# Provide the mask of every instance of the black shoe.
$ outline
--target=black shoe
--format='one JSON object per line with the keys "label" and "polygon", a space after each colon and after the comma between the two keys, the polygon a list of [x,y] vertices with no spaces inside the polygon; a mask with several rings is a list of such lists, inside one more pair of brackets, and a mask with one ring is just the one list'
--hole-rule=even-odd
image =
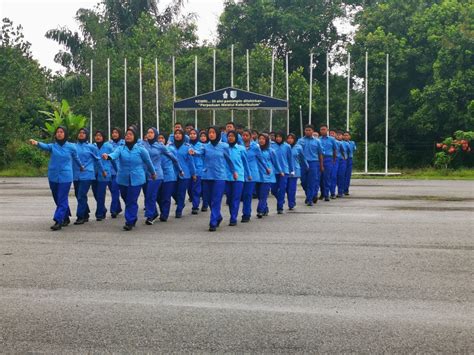
{"label": "black shoe", "polygon": [[324,200],[325,201],[327,202],[330,201],[329,197],[325,197]]}
{"label": "black shoe", "polygon": [[263,214],[263,216],[268,216],[269,215],[269,211],[265,211]]}
{"label": "black shoe", "polygon": [[241,222],[242,223],[246,223],[250,222],[250,217],[242,217]]}
{"label": "black shoe", "polygon": [[257,218],[262,219],[263,215],[262,213],[257,213]]}
{"label": "black shoe", "polygon": [[294,210],[294,207],[289,207],[289,210],[292,211]]}
{"label": "black shoe", "polygon": [[54,231],[61,230],[62,226],[61,224],[56,222],[53,226],[49,227],[52,228],[50,229]]}
{"label": "black shoe", "polygon": [[314,197],[312,202],[315,204],[318,202],[318,197]]}
{"label": "black shoe", "polygon": [[202,207],[201,210],[201,212],[207,212],[208,210],[208,208],[206,207]]}
{"label": "black shoe", "polygon": [[210,226],[209,229],[210,232],[214,232],[218,229],[216,227],[212,226]]}
{"label": "black shoe", "polygon": [[283,210],[277,210],[277,214],[283,214]]}
{"label": "black shoe", "polygon": [[331,199],[335,199],[336,197],[336,195],[331,195]]}
{"label": "black shoe", "polygon": [[126,231],[131,231],[133,229],[133,225],[126,224],[123,226],[123,230]]}
{"label": "black shoe", "polygon": [[319,200],[321,200],[325,199],[323,195],[322,194],[319,198]]}
{"label": "black shoe", "polygon": [[158,219],[162,222],[167,222],[167,218],[161,217]]}
{"label": "black shoe", "polygon": [[199,210],[200,209],[192,209],[192,213],[193,215],[197,215]]}
{"label": "black shoe", "polygon": [[182,213],[176,213],[175,216],[175,218],[179,218],[178,219],[182,217]]}
{"label": "black shoe", "polygon": [[237,224],[237,222],[231,222],[230,221],[229,226],[236,226]]}
{"label": "black shoe", "polygon": [[349,192],[345,192],[344,195],[349,196],[350,195]]}
{"label": "black shoe", "polygon": [[81,225],[85,223],[85,219],[82,219],[78,218],[74,223],[74,225]]}
{"label": "black shoe", "polygon": [[145,222],[146,225],[153,225],[154,223],[154,219],[150,218],[147,218]]}
{"label": "black shoe", "polygon": [[119,213],[114,212],[112,213],[111,214],[111,218],[113,219],[117,218],[118,214]]}
{"label": "black shoe", "polygon": [[66,217],[61,224],[62,227],[65,227],[69,225],[70,223],[70,218],[68,217]]}
{"label": "black shoe", "polygon": [[336,198],[343,198],[343,195],[337,195]]}
{"label": "black shoe", "polygon": [[306,202],[306,206],[311,206],[309,207],[313,206],[313,202]]}
{"label": "black shoe", "polygon": [[222,216],[217,222],[217,226],[218,228],[223,220]]}
{"label": "black shoe", "polygon": [[105,217],[98,217],[97,216],[96,221],[101,221],[105,219]]}

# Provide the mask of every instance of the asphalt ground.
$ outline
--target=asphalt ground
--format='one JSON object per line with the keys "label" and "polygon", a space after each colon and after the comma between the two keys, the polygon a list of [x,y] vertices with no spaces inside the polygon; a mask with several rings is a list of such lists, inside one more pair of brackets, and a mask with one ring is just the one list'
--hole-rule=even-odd
{"label": "asphalt ground", "polygon": [[[146,226],[142,214],[133,232],[122,232],[123,217],[68,227],[56,233],[49,229],[54,208],[46,178],[0,178],[0,353],[169,352],[311,352],[404,353],[411,352],[474,353],[473,265],[474,181],[355,180],[349,197],[306,207],[299,191],[296,211],[277,216],[274,198],[270,198],[271,214],[267,217],[234,227],[228,226],[228,211],[224,205],[224,225],[215,233],[208,232],[209,212],[193,216],[188,202],[182,219]],[[71,193],[70,204],[74,211],[76,203]],[[91,210],[95,210],[95,201],[90,197]]]}

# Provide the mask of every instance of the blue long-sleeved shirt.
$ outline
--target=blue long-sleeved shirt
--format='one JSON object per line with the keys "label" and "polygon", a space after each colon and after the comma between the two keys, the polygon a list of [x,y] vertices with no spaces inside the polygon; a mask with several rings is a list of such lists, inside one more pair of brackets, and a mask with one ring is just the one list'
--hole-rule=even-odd
{"label": "blue long-sleeved shirt", "polygon": [[[175,182],[177,181],[177,177],[181,168],[177,169],[174,165],[172,160],[170,159],[168,155],[163,155],[161,159],[161,165],[163,172],[163,182]],[[167,151],[176,158],[176,153],[177,155],[176,149],[172,146],[166,146]]]}
{"label": "blue long-sleeved shirt", "polygon": [[233,163],[230,157],[229,146],[227,143],[220,142],[214,146],[212,143],[203,144],[200,150],[194,150],[196,155],[201,155],[203,158],[203,163],[202,180],[221,180],[225,181],[227,178],[227,172],[226,163],[232,172],[236,171]]}
{"label": "blue long-sleeved shirt", "polygon": [[183,179],[188,179],[195,175],[196,171],[193,158],[189,153],[190,148],[191,150],[191,145],[187,143],[183,143],[180,147],[176,147],[173,142],[170,146],[174,148],[177,153],[176,154],[180,165],[183,172],[183,176],[179,175],[178,174],[178,178]]}
{"label": "blue long-sleeved shirt", "polygon": [[276,154],[274,150],[269,148],[262,150],[262,158],[264,159],[265,165],[271,171],[268,175],[265,170],[260,173],[262,182],[267,183],[276,183],[276,174],[283,172],[279,164]]}
{"label": "blue long-sleeved shirt", "polygon": [[50,160],[48,166],[48,178],[51,182],[60,183],[67,183],[73,181],[73,165],[77,165],[79,169],[83,165],[78,156],[75,144],[66,142],[62,145],[55,143],[46,143],[38,142],[37,147],[42,150],[50,152],[51,154]]}
{"label": "blue long-sleeved shirt", "polygon": [[110,160],[119,160],[119,168],[117,176],[117,184],[125,186],[138,186],[143,185],[146,181],[145,172],[143,168],[144,164],[150,174],[155,174],[156,172],[149,155],[148,151],[142,146],[135,143],[131,150],[126,145],[118,147],[116,150],[109,155]]}
{"label": "blue long-sleeved shirt", "polygon": [[[221,141],[225,143],[228,143],[227,134],[226,132],[222,132],[221,135]],[[237,144],[242,145],[244,144],[243,140],[241,135],[237,133]]]}
{"label": "blue long-sleeved shirt", "polygon": [[[174,155],[168,150],[164,144],[159,142],[155,142],[151,144],[147,141],[144,140],[142,145],[148,152],[156,172],[156,179],[160,180],[164,178],[164,174],[162,166],[162,160],[163,156],[167,156],[169,159],[171,164],[173,164],[176,171],[180,172],[182,169],[175,155]],[[147,177],[148,180],[151,180],[151,176],[148,172]]]}
{"label": "blue long-sleeved shirt", "polygon": [[[95,171],[97,181],[111,181],[112,177],[112,172],[117,170],[114,167],[115,163],[109,160],[105,161],[101,160],[101,157],[103,153],[109,154],[113,152],[114,150],[113,146],[109,142],[105,142],[100,149],[96,143],[93,144],[97,147],[98,151],[99,160],[96,160],[95,164],[95,168],[96,172]],[[101,164],[103,169],[107,174],[106,178],[102,175]]]}
{"label": "blue long-sleeved shirt", "polygon": [[238,181],[242,182],[249,181],[249,177],[251,177],[251,175],[248,164],[246,149],[240,145],[236,144],[232,147],[229,147],[229,154],[234,166],[234,168],[238,175],[238,179],[234,180],[233,175],[233,171],[228,170],[228,175],[226,180],[229,181]]}
{"label": "blue long-sleeved shirt", "polygon": [[[203,157],[198,155],[193,155],[195,156],[192,156],[194,163],[196,171],[196,176],[200,177],[202,176],[203,164]],[[202,147],[203,143],[199,142],[200,141],[194,142],[194,143],[190,141],[191,148],[196,150],[200,150]]]}
{"label": "blue long-sleeved shirt", "polygon": [[292,150],[292,154],[295,170],[295,177],[301,177],[301,176],[302,165],[304,169],[305,169],[309,168],[308,163],[303,152],[303,149],[301,145],[297,144],[296,144],[291,148]]}
{"label": "blue long-sleeved shirt", "polygon": [[322,147],[323,152],[323,156],[327,158],[328,157],[333,157],[333,153],[337,150],[337,142],[335,138],[328,135],[326,136],[322,136],[318,139]]}
{"label": "blue long-sleeved shirt", "polygon": [[319,156],[323,154],[323,150],[321,144],[319,140],[312,137],[305,137],[307,136],[303,137],[298,140],[298,144],[302,147],[304,156],[308,162],[317,161],[319,161]]}
{"label": "blue long-sleeved shirt", "polygon": [[351,150],[350,151],[349,158],[353,158],[354,154],[357,149],[356,143],[353,141],[349,141],[350,146]]}
{"label": "blue long-sleeved shirt", "polygon": [[262,182],[261,173],[267,174],[266,173],[267,166],[265,166],[265,162],[262,155],[262,152],[257,142],[252,141],[248,147],[245,147],[247,152],[247,159],[251,177],[252,175],[252,181],[257,182]]}
{"label": "blue long-sleeved shirt", "polygon": [[276,143],[271,144],[271,148],[274,150],[278,160],[280,166],[282,170],[285,174],[289,174],[294,172],[293,156],[292,155],[291,147],[288,143],[284,142],[280,144]]}
{"label": "blue long-sleeved shirt", "polygon": [[[121,146],[125,145],[125,143],[124,139],[121,139],[116,142],[113,140],[109,140],[109,142],[112,146],[114,150],[118,147]],[[111,172],[114,177],[117,173],[118,167],[118,161],[116,161],[115,164],[112,164],[112,170]]]}
{"label": "blue long-sleeved shirt", "polygon": [[104,171],[103,167],[97,146],[88,142],[79,142],[75,144],[79,158],[81,161],[84,167],[83,171],[80,170],[80,167],[73,165],[73,169],[74,181],[92,180],[96,180],[96,169],[99,169],[98,173],[102,174],[102,171]]}
{"label": "blue long-sleeved shirt", "polygon": [[349,142],[343,140],[342,142],[341,140],[341,144],[343,148],[344,154],[345,159],[348,159],[350,154],[351,148]]}

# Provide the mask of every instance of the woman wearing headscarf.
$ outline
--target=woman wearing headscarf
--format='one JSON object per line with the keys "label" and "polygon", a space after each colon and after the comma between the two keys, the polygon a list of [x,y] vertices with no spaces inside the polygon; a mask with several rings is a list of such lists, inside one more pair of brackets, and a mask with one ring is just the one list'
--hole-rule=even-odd
{"label": "woman wearing headscarf", "polygon": [[[99,159],[95,161],[96,167],[96,179],[92,183],[92,189],[96,203],[96,211],[95,215],[98,222],[106,218],[107,210],[105,206],[106,189],[111,183],[113,165],[111,161],[102,161]],[[106,136],[104,132],[100,130],[96,130],[94,137],[95,142],[94,144],[98,150],[98,157],[105,153],[109,154],[113,152],[114,148],[110,143],[106,141]],[[104,171],[102,173],[99,163],[101,164]]]}
{"label": "woman wearing headscarf", "polygon": [[262,182],[261,174],[267,174],[267,168],[265,165],[261,150],[257,142],[253,141],[251,130],[243,130],[242,136],[244,144],[243,146],[246,151],[246,155],[250,172],[251,180],[246,179],[244,183],[242,195],[243,209],[241,222],[245,223],[250,221],[252,210],[252,200],[256,184]]}
{"label": "woman wearing headscarf", "polygon": [[276,132],[274,142],[271,147],[274,149],[278,161],[281,168],[284,173],[283,175],[277,174],[276,177],[276,181],[273,185],[271,190],[273,195],[277,198],[277,213],[282,214],[285,201],[285,197],[288,179],[289,176],[294,176],[294,169],[293,158],[291,148],[285,141],[285,135],[281,132]]}
{"label": "woman wearing headscarf", "polygon": [[89,132],[87,128],[81,128],[78,133],[76,147],[79,157],[85,168],[82,170],[73,165],[75,194],[77,201],[77,220],[73,223],[77,226],[89,221],[89,217],[90,209],[88,203],[88,193],[92,184],[96,179],[96,171],[98,166],[98,174],[106,174],[101,160],[99,156],[99,151],[97,147],[89,142]]}
{"label": "woman wearing headscarf", "polygon": [[189,154],[194,155],[201,155],[203,158],[203,171],[202,176],[204,192],[210,203],[211,211],[209,231],[214,232],[220,224],[222,220],[221,209],[221,204],[223,195],[225,188],[225,181],[227,177],[226,163],[228,165],[233,176],[233,180],[238,180],[238,175],[229,154],[229,144],[221,142],[221,132],[218,127],[214,126],[208,129],[208,136],[210,143],[202,146],[200,150],[189,149]]}
{"label": "woman wearing headscarf", "polygon": [[158,141],[159,133],[155,127],[151,127],[147,131],[146,139],[143,141],[142,145],[148,152],[156,172],[156,180],[152,179],[150,174],[147,174],[147,178],[145,198],[145,209],[146,225],[153,225],[155,219],[158,217],[157,204],[159,193],[163,182],[164,176],[162,166],[162,157],[165,156],[169,159],[176,169],[181,174],[183,174],[177,158],[166,148],[164,144]]}
{"label": "woman wearing headscarf", "polygon": [[[161,165],[163,172],[163,182],[158,194],[158,203],[160,211],[160,221],[165,222],[168,220],[170,210],[171,206],[171,198],[174,193],[176,189],[177,176],[181,168],[177,169],[173,163],[173,160],[167,155],[163,155],[161,158]],[[165,146],[168,152],[176,159],[176,150],[173,146],[167,145],[167,137],[163,134],[158,134],[158,141]]]}
{"label": "woman wearing headscarf", "polygon": [[261,133],[258,138],[259,144],[264,162],[264,166],[266,167],[265,172],[261,171],[261,182],[257,184],[258,205],[257,208],[257,217],[260,218],[267,215],[269,211],[267,201],[271,187],[276,181],[276,175],[284,176],[284,172],[281,168],[275,153],[271,148],[269,134]]}
{"label": "woman wearing headscarf", "polygon": [[52,193],[56,208],[53,218],[55,224],[50,228],[55,231],[59,230],[70,223],[70,211],[68,201],[68,197],[71,184],[73,180],[73,165],[77,165],[80,169],[84,169],[78,156],[75,144],[67,142],[68,136],[66,127],[60,126],[55,131],[54,138],[56,142],[50,144],[39,142],[33,139],[29,140],[30,144],[37,146],[40,150],[51,152],[51,157],[48,166],[48,178],[50,189]]}
{"label": "woman wearing headscarf", "polygon": [[102,155],[103,159],[108,160],[119,161],[119,168],[117,178],[122,198],[125,202],[125,218],[126,222],[123,229],[127,231],[132,230],[135,225],[138,218],[138,206],[137,202],[142,186],[146,182],[146,178],[143,166],[146,166],[152,180],[156,179],[156,172],[147,150],[141,146],[137,144],[138,136],[136,131],[129,128],[126,133],[125,140],[125,145],[118,147],[115,151],[110,154],[106,153]]}
{"label": "woman wearing headscarf", "polygon": [[287,143],[291,146],[293,161],[295,172],[294,176],[288,176],[287,190],[286,190],[288,201],[288,206],[290,210],[294,209],[296,205],[296,198],[297,184],[298,178],[302,178],[301,177],[302,168],[306,171],[309,167],[308,163],[304,155],[303,148],[301,145],[297,144],[297,139],[296,134],[290,133],[287,138]]}
{"label": "woman wearing headscarf", "polygon": [[[201,156],[194,155],[196,156],[192,156],[194,163],[196,171],[196,179],[191,179],[189,183],[188,192],[191,199],[192,205],[192,214],[198,214],[199,208],[202,192],[202,176],[203,160]],[[192,148],[196,150],[200,150],[203,143],[201,143],[200,138],[197,131],[193,127],[189,132],[189,143]]]}
{"label": "woman wearing headscarf", "polygon": [[[206,195],[202,192],[204,191],[202,179],[202,170],[201,172],[201,191],[202,203],[201,212],[207,212],[209,206],[209,202]],[[199,134],[201,144],[208,144],[208,138],[207,131],[205,130],[201,130]]]}
{"label": "woman wearing headscarf", "polygon": [[[120,192],[118,184],[116,179],[118,166],[112,164],[111,176],[111,180],[109,184],[109,189],[111,193],[111,201],[110,210],[112,218],[116,218],[118,214],[122,213],[122,209],[120,199]],[[114,150],[118,147],[125,144],[121,128],[116,127],[112,129],[111,135],[111,139],[109,142],[112,146]]]}
{"label": "woman wearing headscarf", "polygon": [[195,167],[193,157],[189,155],[190,144],[185,142],[185,134],[183,129],[177,129],[174,133],[174,141],[169,145],[176,150],[176,154],[183,173],[179,175],[176,186],[176,200],[177,204],[175,214],[175,218],[182,218],[182,212],[185,206],[186,192],[190,182],[190,179],[197,180]]}
{"label": "woman wearing headscarf", "polygon": [[228,201],[230,216],[230,221],[229,226],[236,226],[240,203],[241,201],[244,184],[247,181],[252,181],[252,176],[248,165],[246,149],[241,145],[238,144],[238,136],[236,131],[229,131],[227,134],[227,143],[229,146],[229,154],[234,166],[234,170],[238,173],[238,179],[235,180],[233,176],[233,171],[228,170],[226,182],[226,190]]}

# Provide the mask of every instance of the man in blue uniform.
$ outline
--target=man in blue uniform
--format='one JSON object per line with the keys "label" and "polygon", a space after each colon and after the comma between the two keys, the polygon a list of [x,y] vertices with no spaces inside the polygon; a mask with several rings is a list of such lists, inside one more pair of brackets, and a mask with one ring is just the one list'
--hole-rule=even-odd
{"label": "man in blue uniform", "polygon": [[328,125],[320,125],[320,136],[319,141],[321,145],[323,153],[323,166],[324,170],[321,176],[322,185],[321,194],[325,201],[329,201],[332,170],[336,160],[336,151],[337,145],[336,140],[332,137],[328,135]]}
{"label": "man in blue uniform", "polygon": [[348,142],[349,146],[349,152],[346,166],[345,181],[345,188],[344,195],[349,195],[349,191],[352,172],[353,164],[353,158],[355,151],[357,148],[355,142],[351,140],[351,135],[349,131],[344,132],[344,141]]}

